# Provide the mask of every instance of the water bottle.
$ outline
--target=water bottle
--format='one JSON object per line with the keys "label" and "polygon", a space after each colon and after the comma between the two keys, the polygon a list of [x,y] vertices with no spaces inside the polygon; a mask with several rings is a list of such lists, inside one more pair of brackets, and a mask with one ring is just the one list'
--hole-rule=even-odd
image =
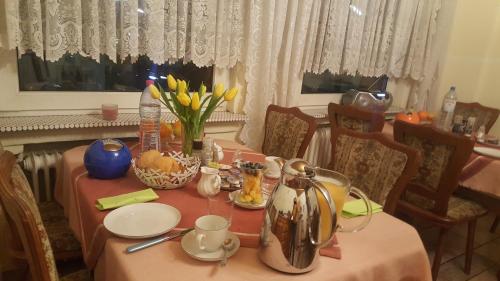
{"label": "water bottle", "polygon": [[439,120],[438,127],[444,130],[449,131],[450,131],[457,99],[455,88],[454,86],[451,86],[450,89],[446,95],[444,96],[440,114],[440,118]]}
{"label": "water bottle", "polygon": [[139,136],[140,140],[141,153],[145,151],[152,150],[159,150],[160,140],[159,130],[160,128],[161,106],[160,101],[152,97],[150,92],[148,86],[154,84],[154,80],[146,80],[146,87],[141,95],[139,108],[140,118]]}

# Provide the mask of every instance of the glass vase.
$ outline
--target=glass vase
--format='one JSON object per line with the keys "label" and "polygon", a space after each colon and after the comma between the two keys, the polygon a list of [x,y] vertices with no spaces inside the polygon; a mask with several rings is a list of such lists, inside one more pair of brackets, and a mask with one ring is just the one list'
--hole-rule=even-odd
{"label": "glass vase", "polygon": [[190,124],[184,124],[183,122],[182,127],[182,150],[183,154],[188,155],[192,155],[193,143],[194,140],[201,140],[203,136],[203,126],[201,126],[195,127],[194,125]]}

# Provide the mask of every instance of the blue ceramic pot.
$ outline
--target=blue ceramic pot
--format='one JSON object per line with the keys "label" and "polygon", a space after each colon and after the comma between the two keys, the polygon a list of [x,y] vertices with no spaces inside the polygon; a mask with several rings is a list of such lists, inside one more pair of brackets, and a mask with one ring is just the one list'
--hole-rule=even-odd
{"label": "blue ceramic pot", "polygon": [[84,157],[84,164],[90,176],[95,178],[104,179],[112,179],[124,176],[127,172],[130,166],[132,157],[128,148],[124,143],[119,140],[111,139],[105,139],[103,140],[96,140],[87,148]]}

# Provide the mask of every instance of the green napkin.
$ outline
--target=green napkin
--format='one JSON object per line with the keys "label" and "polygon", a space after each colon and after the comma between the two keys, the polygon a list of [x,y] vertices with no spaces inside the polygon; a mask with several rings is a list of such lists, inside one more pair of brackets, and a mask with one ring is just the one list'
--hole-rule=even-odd
{"label": "green napkin", "polygon": [[160,197],[150,188],[144,190],[123,194],[117,196],[109,197],[98,199],[96,205],[97,209],[102,210],[110,209],[119,207],[135,203],[141,203],[154,200]]}
{"label": "green napkin", "polygon": [[[367,212],[366,207],[362,199],[357,199],[359,200],[354,200],[346,202],[343,207],[342,216],[346,218],[354,218],[352,217],[367,215]],[[382,211],[383,207],[380,205],[370,200],[372,209],[372,214],[377,213]]]}

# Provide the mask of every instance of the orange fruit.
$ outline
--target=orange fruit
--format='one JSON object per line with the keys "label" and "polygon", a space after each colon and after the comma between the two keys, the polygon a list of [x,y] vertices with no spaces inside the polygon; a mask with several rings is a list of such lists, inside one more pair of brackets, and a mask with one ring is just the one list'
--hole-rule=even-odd
{"label": "orange fruit", "polygon": [[172,135],[173,131],[172,125],[164,121],[161,121],[160,124],[160,138],[168,138]]}
{"label": "orange fruit", "polygon": [[396,120],[400,120],[406,122],[414,124],[418,124],[420,123],[420,119],[418,114],[415,112],[411,112],[407,113],[398,113],[395,117]]}
{"label": "orange fruit", "polygon": [[173,132],[176,137],[180,137],[181,136],[181,132],[182,126],[180,121],[178,119],[173,125]]}
{"label": "orange fruit", "polygon": [[420,111],[419,110],[418,115],[421,121],[428,121],[430,119],[430,115],[429,112],[425,111]]}

